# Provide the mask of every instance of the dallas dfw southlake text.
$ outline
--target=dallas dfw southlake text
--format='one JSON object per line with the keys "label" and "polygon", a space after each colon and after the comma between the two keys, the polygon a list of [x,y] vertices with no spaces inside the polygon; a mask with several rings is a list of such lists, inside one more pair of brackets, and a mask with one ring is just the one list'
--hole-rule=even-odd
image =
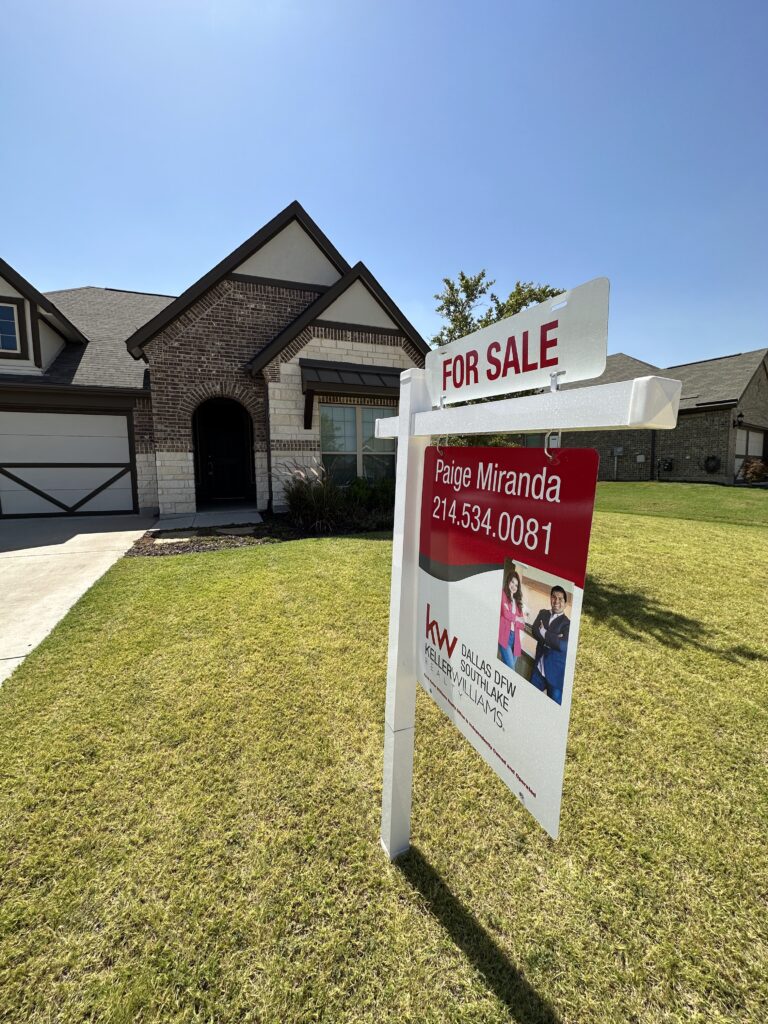
{"label": "dallas dfw southlake text", "polygon": [[[497,727],[504,730],[503,713],[509,710],[509,702],[515,695],[517,685],[465,644],[461,643],[461,661],[458,669],[451,665],[450,660],[459,640],[458,636],[449,637],[447,629],[440,629],[437,619],[431,617],[431,605],[426,603],[426,642],[424,648],[425,656],[445,678],[459,688],[459,696],[465,696],[491,718]],[[438,653],[446,648],[447,658]]]}
{"label": "dallas dfw southlake text", "polygon": [[[480,461],[474,469],[438,458],[435,463],[435,481],[457,492],[471,490],[499,494],[549,503],[560,504],[561,478],[545,466],[537,473],[502,469],[497,463]],[[524,516],[466,501],[459,503],[458,499],[436,495],[433,498],[432,519],[450,521],[454,526],[476,533],[482,532],[502,542],[510,542],[514,545],[524,545],[529,551],[536,551],[541,546],[545,555],[549,553],[552,522],[542,523],[536,518]]]}

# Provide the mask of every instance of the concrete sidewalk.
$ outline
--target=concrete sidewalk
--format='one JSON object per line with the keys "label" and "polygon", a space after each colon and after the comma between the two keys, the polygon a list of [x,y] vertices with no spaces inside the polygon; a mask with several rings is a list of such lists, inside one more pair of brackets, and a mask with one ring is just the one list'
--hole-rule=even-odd
{"label": "concrete sidewalk", "polygon": [[0,618],[0,684],[47,635],[73,605],[112,564],[154,523],[154,519],[137,516],[102,516],[96,517],[6,520],[0,523],[0,587],[2,591],[3,614]]}

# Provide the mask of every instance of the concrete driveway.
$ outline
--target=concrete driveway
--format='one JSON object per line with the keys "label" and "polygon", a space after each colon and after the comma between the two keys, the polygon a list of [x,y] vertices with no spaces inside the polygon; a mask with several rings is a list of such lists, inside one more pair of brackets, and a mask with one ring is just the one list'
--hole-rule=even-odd
{"label": "concrete driveway", "polygon": [[3,614],[0,618],[0,685],[31,650],[37,646],[73,605],[112,564],[153,524],[154,520],[137,516],[100,516],[96,517],[8,520],[0,522],[0,587],[2,591]]}

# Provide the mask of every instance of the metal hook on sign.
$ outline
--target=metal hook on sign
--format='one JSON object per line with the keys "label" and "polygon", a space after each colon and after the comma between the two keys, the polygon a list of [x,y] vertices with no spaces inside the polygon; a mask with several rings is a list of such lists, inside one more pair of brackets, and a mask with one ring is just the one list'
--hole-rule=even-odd
{"label": "metal hook on sign", "polygon": [[[442,439],[439,435],[435,442],[435,448],[438,455],[442,457],[443,453],[441,442]],[[443,393],[439,398],[437,406],[438,409],[443,409],[445,404],[445,396]]]}
{"label": "metal hook on sign", "polygon": [[566,371],[557,371],[550,373],[550,392],[555,393],[560,390],[560,383],[558,379],[560,376],[564,375]]}
{"label": "metal hook on sign", "polygon": [[549,431],[545,436],[544,447],[544,452],[547,459],[551,462],[555,462],[555,457],[552,453],[549,448],[549,441],[551,436],[553,432]]}

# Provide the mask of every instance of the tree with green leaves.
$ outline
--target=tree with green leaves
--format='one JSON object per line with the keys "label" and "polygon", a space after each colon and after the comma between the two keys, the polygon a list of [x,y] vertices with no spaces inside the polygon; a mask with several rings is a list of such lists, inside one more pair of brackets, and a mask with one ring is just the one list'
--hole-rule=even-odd
{"label": "tree with green leaves", "polygon": [[516,314],[529,307],[556,296],[564,290],[550,285],[518,281],[506,299],[501,299],[491,289],[496,282],[488,278],[484,269],[473,275],[467,275],[461,270],[456,281],[443,277],[443,291],[434,295],[438,303],[436,310],[446,322],[432,341],[433,346],[444,345],[473,332]]}
{"label": "tree with green leaves", "polygon": [[[434,347],[442,346],[492,324],[516,314],[529,307],[561,294],[563,290],[550,285],[518,281],[506,299],[501,299],[491,290],[496,281],[488,278],[484,269],[473,275],[468,275],[460,271],[457,279],[443,278],[444,289],[433,297],[439,302],[435,309],[445,321],[439,332],[432,338],[431,343]],[[508,434],[453,436],[448,443],[454,445],[492,445],[509,446],[515,444]],[[494,399],[478,399],[485,402]]]}

